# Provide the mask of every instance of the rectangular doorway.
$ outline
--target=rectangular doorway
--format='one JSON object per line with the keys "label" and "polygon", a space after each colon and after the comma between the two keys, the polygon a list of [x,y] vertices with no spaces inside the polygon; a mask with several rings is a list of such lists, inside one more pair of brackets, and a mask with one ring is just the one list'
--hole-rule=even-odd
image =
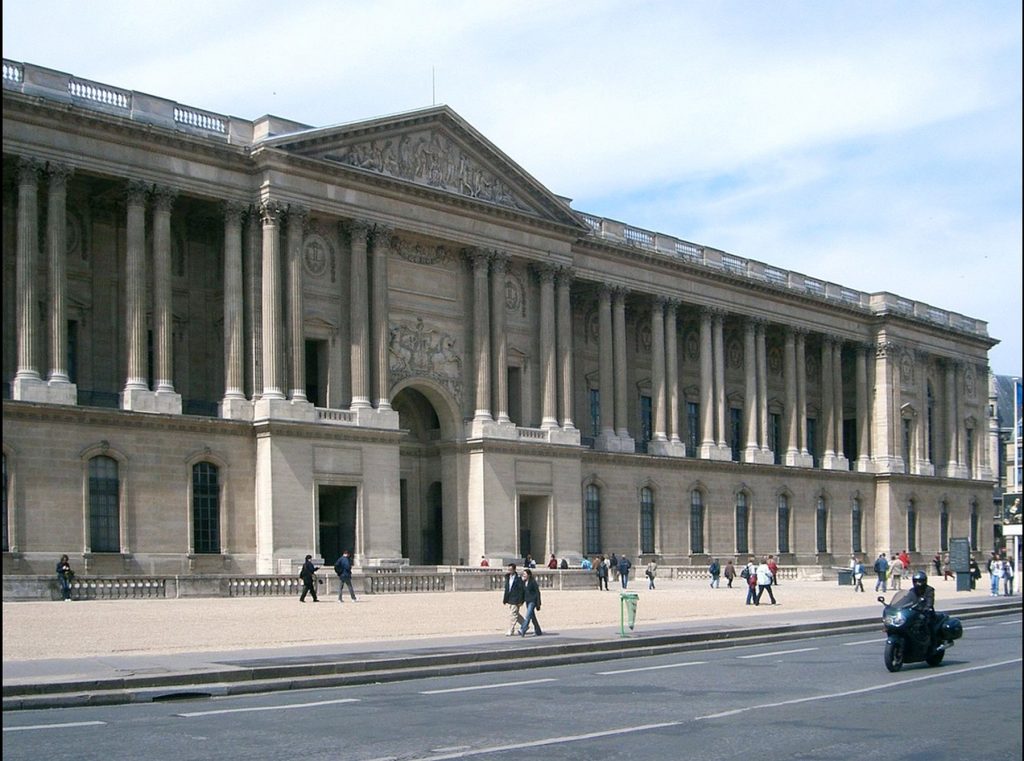
{"label": "rectangular doorway", "polygon": [[333,565],[340,556],[343,551],[347,550],[354,554],[356,535],[356,512],[357,486],[334,486],[320,485],[319,490],[319,525],[320,553],[326,565]]}
{"label": "rectangular doorway", "polygon": [[522,557],[532,556],[539,566],[546,564],[549,543],[548,520],[550,496],[528,496],[520,495],[518,500],[519,506],[519,550]]}

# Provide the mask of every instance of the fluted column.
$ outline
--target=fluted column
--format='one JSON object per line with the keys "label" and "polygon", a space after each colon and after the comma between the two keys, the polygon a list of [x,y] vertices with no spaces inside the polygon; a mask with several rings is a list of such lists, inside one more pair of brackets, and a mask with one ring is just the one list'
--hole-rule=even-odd
{"label": "fluted column", "polygon": [[476,421],[492,421],[490,394],[490,325],[489,319],[490,303],[488,291],[488,255],[481,251],[474,250],[467,253],[472,269],[474,292],[474,355],[476,371],[476,400],[474,417]]}
{"label": "fluted column", "polygon": [[[679,422],[680,418],[677,337],[677,312],[679,305],[679,300],[669,299],[665,305],[665,335],[667,402],[668,420],[667,431],[670,442],[683,446],[679,434]],[[681,455],[685,455],[685,448],[679,451]]]}
{"label": "fluted column", "polygon": [[20,158],[18,162],[17,256],[16,260],[17,304],[17,369],[14,381],[14,398],[20,398],[21,385],[41,383],[36,332],[38,320],[38,300],[36,280],[39,254],[38,215],[38,191],[39,173],[43,164],[33,159]]}
{"label": "fluted column", "polygon": [[807,402],[806,379],[806,330],[795,330],[795,339],[796,363],[795,371],[798,444],[800,452],[800,464],[805,467],[810,467],[814,457],[808,452],[807,433]]}
{"label": "fluted column", "polygon": [[354,410],[371,408],[368,354],[369,354],[369,322],[367,260],[368,237],[370,232],[370,227],[366,222],[356,220],[350,225],[351,243],[350,298],[351,317],[350,321],[351,341],[351,380],[352,392],[350,408]]}
{"label": "fluted column", "polygon": [[305,345],[303,281],[303,244],[304,230],[309,212],[308,208],[294,204],[289,204],[287,212],[286,242],[288,283],[287,326],[289,349],[289,398],[296,402],[306,402]]}
{"label": "fluted column", "polygon": [[564,268],[559,271],[557,278],[557,305],[558,361],[560,374],[561,402],[561,426],[567,430],[575,430],[573,419],[574,402],[573,387],[574,376],[573,369],[571,290],[573,275],[571,269]]}
{"label": "fluted column", "polygon": [[70,167],[64,165],[50,164],[47,171],[48,179],[47,246],[49,260],[49,271],[50,293],[49,312],[50,366],[47,380],[51,384],[70,384],[67,365],[67,316],[66,311],[67,291],[66,268],[67,241],[66,234],[66,209],[67,183],[72,171]]}
{"label": "fluted column", "polygon": [[286,398],[281,387],[280,363],[282,340],[280,329],[282,312],[281,299],[281,270],[279,236],[280,224],[284,211],[281,205],[272,201],[266,201],[259,207],[263,226],[262,247],[262,341],[263,379],[262,400],[280,400]]}
{"label": "fluted column", "polygon": [[917,450],[917,472],[921,475],[934,476],[934,469],[928,449],[929,430],[930,424],[928,412],[928,372],[930,357],[928,353],[923,351],[916,351],[915,356],[919,380],[918,385],[919,412],[916,430]]}
{"label": "fluted column", "polygon": [[124,391],[129,394],[134,391],[148,390],[148,381],[146,369],[147,339],[145,322],[146,280],[145,239],[145,206],[148,187],[143,182],[131,181],[127,188],[126,245],[125,264],[125,309],[127,376]]}
{"label": "fluted column", "polygon": [[796,336],[794,330],[790,327],[786,327],[784,331],[784,380],[786,415],[786,445],[783,461],[788,466],[798,465],[799,447],[799,422],[797,398],[797,385],[796,378],[798,370],[796,358]]}
{"label": "fluted column", "polygon": [[859,345],[856,349],[856,361],[855,370],[856,374],[857,414],[857,456],[855,467],[857,471],[866,472],[871,470],[869,443],[870,439],[870,425],[869,414],[870,408],[868,396],[868,352],[871,346]]}
{"label": "fluted column", "polygon": [[607,286],[601,285],[599,293],[598,318],[599,324],[599,390],[600,438],[605,448],[609,448],[609,442],[615,436],[614,415],[614,369],[612,302],[611,289]]}
{"label": "fluted column", "polygon": [[834,396],[833,363],[832,351],[833,347],[833,337],[825,335],[821,340],[820,369],[821,374],[820,381],[821,404],[823,419],[820,428],[822,432],[824,445],[822,463],[822,467],[828,469],[832,467],[835,456],[835,417]]}
{"label": "fluted column", "polygon": [[651,312],[652,384],[653,442],[667,442],[665,418],[665,342],[664,311],[665,299],[658,297],[652,298]]}
{"label": "fluted column", "polygon": [[547,266],[542,266],[535,269],[540,285],[540,333],[539,337],[541,368],[542,428],[558,428],[557,409],[556,378],[555,326],[554,317],[555,304],[554,289],[554,270]]}
{"label": "fluted column", "polygon": [[833,399],[835,434],[835,450],[836,458],[834,465],[836,469],[849,469],[849,463],[844,452],[843,432],[844,428],[844,399],[842,379],[842,352],[843,342],[841,338],[835,338],[833,345]]}
{"label": "fluted column", "polygon": [[711,451],[716,448],[715,429],[713,342],[713,314],[708,308],[702,308],[700,312],[700,372],[701,434],[700,457],[707,459],[711,457]]}
{"label": "fluted column", "polygon": [[715,380],[715,408],[717,423],[717,446],[723,457],[727,455],[731,458],[731,448],[727,435],[727,404],[725,388],[724,315],[716,312],[713,316],[712,329],[712,335],[714,347],[713,363]]}
{"label": "fluted column", "polygon": [[946,428],[947,460],[946,475],[951,478],[956,477],[959,468],[958,453],[958,429],[956,395],[956,362],[948,359],[946,363],[945,386],[945,406]]}
{"label": "fluted column", "polygon": [[173,323],[171,297],[171,260],[170,215],[177,191],[169,187],[157,186],[153,192],[154,209],[153,214],[153,303],[155,366],[155,392],[162,394],[173,394]]}
{"label": "fluted column", "polygon": [[745,444],[743,452],[743,462],[754,462],[758,453],[757,428],[758,411],[757,406],[757,398],[755,322],[748,318],[744,323],[744,360],[745,382],[744,417],[745,427]]}
{"label": "fluted column", "polygon": [[618,288],[613,295],[613,341],[615,384],[615,423],[616,433],[620,439],[629,439],[626,396],[627,376],[626,340],[625,327],[625,303],[626,291]]}
{"label": "fluted column", "polygon": [[372,303],[371,307],[372,323],[374,367],[375,399],[376,406],[379,411],[391,411],[390,398],[389,344],[390,340],[389,313],[389,297],[388,252],[391,230],[381,225],[376,225],[370,240],[372,249]]}
{"label": "fluted column", "polygon": [[496,422],[511,423],[508,411],[508,345],[505,325],[506,311],[505,281],[509,260],[507,256],[496,254],[491,257],[490,268],[491,341],[492,349],[492,377],[494,392],[493,403]]}
{"label": "fluted column", "polygon": [[[766,325],[765,320],[755,320],[755,339],[758,410],[759,449],[761,454],[760,461],[769,464],[774,462],[774,457],[768,441],[768,412],[767,379],[766,332]],[[781,446],[781,442],[777,442],[775,446]]]}
{"label": "fluted column", "polygon": [[243,386],[244,362],[244,320],[242,238],[242,222],[246,208],[238,202],[227,202],[223,204],[224,226],[224,353],[225,389],[222,405],[222,414],[227,417],[233,403],[246,401]]}

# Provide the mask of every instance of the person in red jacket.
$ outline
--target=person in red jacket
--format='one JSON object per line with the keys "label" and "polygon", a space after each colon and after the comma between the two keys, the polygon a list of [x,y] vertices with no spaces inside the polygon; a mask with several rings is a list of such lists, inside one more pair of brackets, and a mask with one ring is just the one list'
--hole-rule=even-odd
{"label": "person in red jacket", "polygon": [[769,555],[767,563],[768,567],[771,572],[772,576],[772,585],[778,585],[778,580],[779,576],[778,571],[778,565],[777,565],[773,555]]}
{"label": "person in red jacket", "polygon": [[547,565],[548,568],[553,570],[558,568],[558,563],[555,555],[552,554],[549,561]]}
{"label": "person in red jacket", "polygon": [[905,549],[900,552],[899,557],[903,565],[904,573],[909,574],[911,568],[910,561],[910,557],[906,549]]}

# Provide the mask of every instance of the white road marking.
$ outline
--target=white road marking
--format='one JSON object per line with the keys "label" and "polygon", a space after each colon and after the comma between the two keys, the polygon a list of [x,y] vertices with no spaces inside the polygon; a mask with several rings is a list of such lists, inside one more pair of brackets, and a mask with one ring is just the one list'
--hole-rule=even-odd
{"label": "white road marking", "polygon": [[[884,689],[888,689],[894,686],[893,682],[889,682],[858,689],[771,703],[759,703],[757,709],[763,709],[812,702],[866,693]],[[931,674],[902,680],[895,684],[902,685],[966,673],[1000,667],[1014,663],[1020,663],[1023,659],[1017,658],[983,665],[954,670],[945,670]],[[721,718],[737,715],[750,709],[746,707],[703,716],[696,717],[695,720],[701,720]]]}
{"label": "white road marking", "polygon": [[871,644],[880,644],[884,642],[884,640],[879,638],[880,639],[865,640],[854,642],[841,643],[844,645],[842,646],[853,646]]}
{"label": "white road marking", "polygon": [[1014,620],[1016,621],[1001,622],[996,625],[1000,625],[1005,626],[1008,625],[1017,625],[1021,624],[1022,620]]}
{"label": "white road marking", "polygon": [[748,655],[736,656],[741,659],[753,659],[767,657],[818,650],[818,647],[809,647],[807,648],[803,648],[772,652]]}
{"label": "white road marking", "polygon": [[698,665],[703,665],[707,662],[701,661],[678,663],[671,664],[636,668],[597,672],[597,675],[612,675],[666,669],[682,667]]}
{"label": "white road marking", "polygon": [[534,684],[556,681],[558,680],[554,678],[544,678],[540,679],[528,680],[523,681],[473,686],[422,691],[419,694],[427,695],[440,694],[491,689],[505,687],[511,687]]}
{"label": "white road marking", "polygon": [[360,702],[359,699],[351,698],[302,703],[268,706],[222,709],[211,710],[207,711],[187,712],[174,715],[187,718],[203,716],[225,714],[248,712],[258,712],[265,711],[284,710],[347,703]]}
{"label": "white road marking", "polygon": [[30,725],[10,727],[3,727],[3,732],[26,731],[32,730],[55,729],[88,726],[95,726],[106,725],[105,721],[85,721],[81,722],[74,722],[51,724]]}

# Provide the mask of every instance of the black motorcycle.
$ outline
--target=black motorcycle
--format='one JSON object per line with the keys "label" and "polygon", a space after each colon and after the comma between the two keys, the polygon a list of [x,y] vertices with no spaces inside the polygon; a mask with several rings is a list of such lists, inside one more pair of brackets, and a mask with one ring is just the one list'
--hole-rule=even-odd
{"label": "black motorcycle", "polygon": [[891,672],[898,672],[904,664],[924,661],[930,666],[937,666],[942,662],[945,652],[963,633],[963,627],[959,619],[951,617],[946,614],[922,609],[920,598],[911,590],[900,592],[887,604],[881,595],[876,599],[885,606],[882,617],[887,638],[884,655],[885,667]]}

